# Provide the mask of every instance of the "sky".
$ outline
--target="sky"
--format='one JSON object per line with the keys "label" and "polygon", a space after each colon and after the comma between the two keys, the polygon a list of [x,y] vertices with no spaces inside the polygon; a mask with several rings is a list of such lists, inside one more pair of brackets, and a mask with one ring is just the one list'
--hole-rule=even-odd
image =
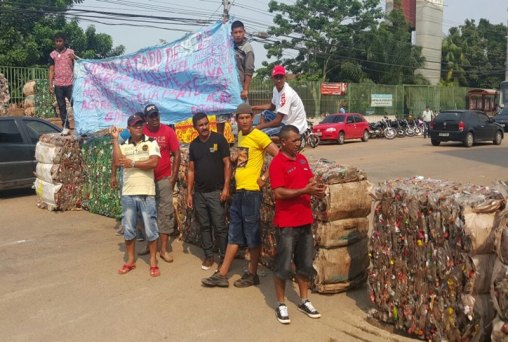
{"label": "sky", "polygon": [[[198,30],[201,26],[195,20],[214,21],[221,19],[223,11],[222,0],[94,0],[85,0],[81,5],[75,5],[75,9],[117,12],[151,16],[170,17],[181,17],[193,19],[192,24],[186,23],[177,25],[160,20],[156,23],[136,22],[137,18],[125,19],[118,21],[109,19],[87,18],[80,14],[80,25],[84,28],[92,24],[96,27],[97,32],[106,33],[112,36],[114,45],[124,45],[128,54],[149,46],[160,44],[162,40],[168,42],[178,39],[190,32]],[[464,0],[444,0],[443,33],[446,34],[451,27],[458,26],[464,23],[465,19],[476,19],[484,18],[495,24],[502,23],[506,25],[508,18],[508,2],[504,0],[486,0],[482,1]],[[273,22],[273,14],[268,12],[268,0],[229,0],[232,4],[230,11],[231,16],[244,22],[247,32],[254,34],[266,31]],[[256,67],[261,66],[262,61],[267,60],[266,53],[262,43],[252,41],[256,57]],[[286,3],[296,3],[292,0],[282,0]],[[385,4],[383,0],[380,5],[384,8]]]}

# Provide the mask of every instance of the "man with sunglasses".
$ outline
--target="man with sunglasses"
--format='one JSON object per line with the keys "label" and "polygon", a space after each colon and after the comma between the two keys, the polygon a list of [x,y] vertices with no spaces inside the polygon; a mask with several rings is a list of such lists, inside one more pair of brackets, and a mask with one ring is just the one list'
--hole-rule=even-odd
{"label": "man with sunglasses", "polygon": [[[161,243],[160,258],[167,262],[173,262],[173,256],[168,253],[168,247],[169,237],[174,231],[175,223],[173,205],[173,190],[176,183],[181,159],[179,142],[178,142],[176,134],[172,128],[160,122],[160,116],[159,109],[153,104],[148,104],[144,110],[144,114],[146,122],[142,132],[147,136],[156,140],[160,148],[161,158],[154,172],[156,192],[157,212],[157,219]],[[172,155],[173,161],[171,159]]]}
{"label": "man with sunglasses", "polygon": [[263,130],[269,137],[276,136],[284,125],[292,125],[298,128],[301,135],[308,129],[306,114],[302,100],[293,88],[289,86],[286,81],[286,71],[283,65],[276,65],[272,71],[272,81],[274,85],[273,91],[272,102],[268,104],[253,106],[252,110],[261,110],[274,111],[275,115],[268,115],[269,111],[265,115],[261,115],[260,122],[255,128]]}

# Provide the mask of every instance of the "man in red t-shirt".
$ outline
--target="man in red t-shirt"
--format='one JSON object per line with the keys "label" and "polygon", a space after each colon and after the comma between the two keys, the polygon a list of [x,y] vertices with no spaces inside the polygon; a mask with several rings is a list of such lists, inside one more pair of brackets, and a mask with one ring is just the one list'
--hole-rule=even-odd
{"label": "man in red t-shirt", "polygon": [[271,187],[275,197],[275,210],[274,223],[277,228],[276,237],[276,251],[274,277],[275,288],[278,305],[276,309],[276,316],[279,322],[285,324],[290,323],[287,307],[285,303],[285,284],[287,279],[291,279],[291,263],[294,262],[296,269],[296,279],[298,284],[301,300],[298,309],[312,318],[320,318],[320,314],[308,299],[309,279],[314,273],[313,262],[314,244],[311,227],[313,220],[311,205],[311,195],[323,197],[327,186],[316,181],[305,156],[299,152],[301,140],[298,128],[292,125],[284,125],[279,134],[281,149],[278,155],[274,157],[269,168]]}
{"label": "man in red t-shirt", "polygon": [[[173,256],[168,253],[168,244],[169,236],[174,230],[175,223],[174,219],[173,200],[173,190],[176,183],[181,159],[179,142],[173,129],[167,125],[161,124],[159,110],[154,104],[150,104],[145,107],[144,112],[146,123],[143,129],[143,133],[147,136],[156,140],[160,148],[161,157],[157,166],[154,171],[154,176],[156,188],[157,220],[161,242],[160,257],[167,262],[173,262]],[[173,164],[171,161],[171,156],[173,156]]]}

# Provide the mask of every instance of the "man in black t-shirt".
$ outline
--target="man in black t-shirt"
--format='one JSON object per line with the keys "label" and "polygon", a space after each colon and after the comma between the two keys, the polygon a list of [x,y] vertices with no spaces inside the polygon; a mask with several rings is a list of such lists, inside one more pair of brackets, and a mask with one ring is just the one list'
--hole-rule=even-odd
{"label": "man in black t-shirt", "polygon": [[224,136],[210,130],[208,117],[203,113],[196,113],[192,118],[193,126],[198,132],[199,136],[191,142],[189,150],[189,163],[187,175],[188,188],[187,201],[188,207],[195,209],[197,219],[201,227],[202,239],[202,246],[205,256],[202,266],[202,270],[208,270],[214,264],[212,224],[215,228],[215,239],[217,243],[221,262],[222,262],[226,248],[227,241],[227,227],[225,217],[225,204],[230,196],[230,189],[231,171],[229,146]]}

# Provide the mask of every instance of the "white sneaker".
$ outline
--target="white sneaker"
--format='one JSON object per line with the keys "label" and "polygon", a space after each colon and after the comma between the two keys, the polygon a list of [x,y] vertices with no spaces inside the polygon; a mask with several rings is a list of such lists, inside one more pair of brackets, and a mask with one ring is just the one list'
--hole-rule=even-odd
{"label": "white sneaker", "polygon": [[276,316],[278,321],[283,324],[288,324],[291,322],[288,313],[288,309],[286,305],[284,304],[280,304],[276,309]]}
{"label": "white sneaker", "polygon": [[68,128],[64,128],[61,133],[62,136],[69,135],[69,131],[70,132]]}

